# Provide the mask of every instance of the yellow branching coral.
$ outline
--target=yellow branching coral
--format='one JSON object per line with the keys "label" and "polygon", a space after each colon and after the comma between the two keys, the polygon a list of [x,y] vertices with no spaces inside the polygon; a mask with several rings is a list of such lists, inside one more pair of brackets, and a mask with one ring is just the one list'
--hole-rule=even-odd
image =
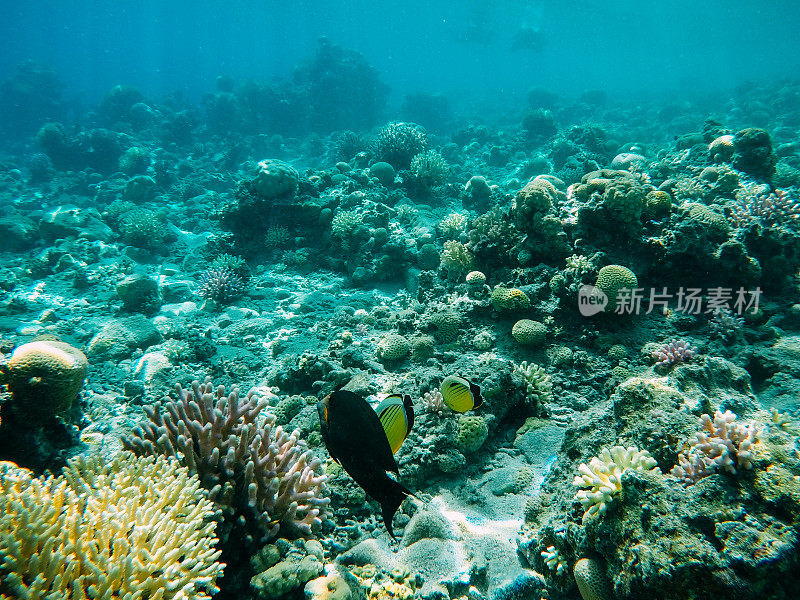
{"label": "yellow branching coral", "polygon": [[593,457],[588,464],[582,463],[578,467],[579,473],[573,481],[573,485],[584,489],[579,490],[575,497],[579,500],[585,511],[583,518],[584,523],[594,516],[604,514],[614,495],[622,489],[621,480],[623,473],[628,470],[644,472],[660,473],[655,460],[646,450],[640,450],[635,447],[615,446],[611,448],[603,448],[597,457]]}
{"label": "yellow branching coral", "polygon": [[137,458],[128,452],[118,455],[111,464],[103,465],[97,460],[72,459],[59,477],[35,478],[29,470],[8,462],[0,462],[0,600],[73,600],[100,599],[196,600],[207,599],[218,590],[215,582],[225,566],[217,562],[220,553],[213,548],[216,542],[213,503],[204,497],[198,478],[171,458]]}

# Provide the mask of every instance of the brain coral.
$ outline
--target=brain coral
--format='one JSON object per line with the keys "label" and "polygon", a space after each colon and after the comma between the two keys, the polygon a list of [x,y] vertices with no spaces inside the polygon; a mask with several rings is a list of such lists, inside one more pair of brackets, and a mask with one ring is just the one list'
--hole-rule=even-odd
{"label": "brain coral", "polygon": [[11,409],[28,419],[39,421],[56,414],[65,414],[72,406],[82,386],[88,364],[86,356],[79,350],[64,342],[43,340],[28,343],[16,348],[8,364],[9,387],[12,393]]}
{"label": "brain coral", "polygon": [[638,287],[638,281],[636,276],[631,270],[626,267],[618,265],[609,265],[600,269],[595,286],[607,295],[608,299],[608,310],[612,310],[616,308],[619,295],[622,290],[632,290]]}
{"label": "brain coral", "polygon": [[491,301],[495,310],[516,310],[529,308],[531,305],[529,297],[522,290],[515,288],[508,288],[499,283],[492,291],[491,296]]}
{"label": "brain coral", "polygon": [[473,453],[481,447],[488,437],[488,429],[484,419],[478,416],[463,416],[458,421],[458,428],[456,438],[456,446],[461,453],[468,454]]}
{"label": "brain coral", "polygon": [[205,600],[218,591],[215,581],[221,575],[223,566],[217,560],[214,508],[202,491],[198,480],[174,460],[163,457],[136,458],[131,453],[122,453],[111,464],[101,465],[98,460],[72,459],[59,477],[34,478],[31,472],[6,461],[0,465],[0,600],[26,599],[149,598],[153,600]]}
{"label": "brain coral", "polygon": [[582,558],[576,562],[573,571],[577,586],[583,600],[611,600],[612,596],[608,580],[599,563],[596,559]]}
{"label": "brain coral", "polygon": [[298,188],[299,177],[297,172],[293,167],[282,161],[273,159],[269,159],[258,162],[258,171],[253,182],[253,188],[256,193],[265,199],[287,196],[292,196],[297,192]]}
{"label": "brain coral", "polygon": [[399,360],[406,357],[410,351],[411,347],[409,341],[402,335],[392,333],[382,338],[378,344],[376,353],[379,359],[387,361],[392,361]]}
{"label": "brain coral", "polygon": [[538,346],[544,343],[547,331],[545,325],[540,322],[527,319],[523,319],[516,322],[512,328],[512,335],[517,342],[523,345]]}

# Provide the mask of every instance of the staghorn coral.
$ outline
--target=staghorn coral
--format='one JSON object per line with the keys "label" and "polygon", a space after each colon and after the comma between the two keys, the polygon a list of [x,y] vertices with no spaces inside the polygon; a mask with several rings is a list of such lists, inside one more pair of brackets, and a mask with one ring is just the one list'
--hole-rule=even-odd
{"label": "staghorn coral", "polygon": [[0,465],[0,600],[69,598],[73,600],[145,598],[152,600],[201,600],[217,592],[216,581],[225,566],[217,562],[220,552],[213,548],[216,542],[213,503],[205,498],[197,478],[167,457],[135,457],[130,453],[121,453],[111,464],[101,465],[98,459],[77,458],[70,461],[61,476],[33,477],[31,472],[6,461]]}
{"label": "staghorn coral", "polygon": [[644,472],[660,473],[655,460],[646,450],[641,450],[632,446],[627,448],[618,445],[611,448],[603,448],[597,456],[592,458],[588,464],[582,463],[578,466],[579,474],[574,478],[573,485],[580,488],[575,497],[585,510],[582,520],[584,524],[595,516],[600,516],[604,514],[613,498],[622,489],[621,476],[628,470]]}
{"label": "staghorn coral", "polygon": [[678,465],[672,468],[671,475],[690,485],[720,469],[736,474],[736,468],[752,469],[753,447],[759,440],[759,428],[754,424],[735,423],[736,415],[727,409],[724,413],[717,410],[713,419],[707,414],[703,414],[700,421],[703,431],[699,432],[688,441],[689,447],[678,456]]}
{"label": "staghorn coral", "polygon": [[144,409],[149,421],[134,429],[133,436],[123,439],[123,446],[140,455],[165,455],[177,457],[192,473],[197,473],[203,486],[210,490],[210,498],[231,513],[247,519],[263,540],[274,537],[280,533],[285,536],[312,536],[312,527],[319,526],[326,517],[329,500],[323,493],[324,475],[320,474],[320,461],[314,459],[296,430],[290,434],[276,424],[273,415],[260,416],[268,402],[257,399],[253,391],[240,401],[238,387],[226,395],[224,386],[214,387],[208,378],[204,384],[194,381],[190,392],[177,386],[179,400],[167,402],[163,416],[161,402]]}

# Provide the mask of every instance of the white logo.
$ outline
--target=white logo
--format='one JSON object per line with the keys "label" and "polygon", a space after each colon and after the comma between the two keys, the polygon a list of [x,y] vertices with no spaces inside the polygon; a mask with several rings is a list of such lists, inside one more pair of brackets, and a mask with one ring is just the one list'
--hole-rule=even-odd
{"label": "white logo", "polygon": [[579,311],[584,317],[589,317],[604,311],[608,303],[608,298],[604,292],[592,285],[586,284],[579,289],[578,298]]}

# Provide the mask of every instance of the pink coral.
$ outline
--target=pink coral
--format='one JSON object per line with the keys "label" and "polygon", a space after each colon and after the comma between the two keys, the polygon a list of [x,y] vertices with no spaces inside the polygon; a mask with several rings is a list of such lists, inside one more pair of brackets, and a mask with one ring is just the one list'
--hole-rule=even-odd
{"label": "pink coral", "polygon": [[683,340],[674,340],[664,345],[660,348],[652,353],[652,357],[656,360],[656,368],[668,368],[680,363],[688,362],[696,355],[696,351],[692,348],[691,344]]}
{"label": "pink coral", "polygon": [[678,455],[678,464],[672,470],[672,475],[687,484],[693,484],[700,479],[720,470],[736,474],[736,468],[748,469],[752,468],[753,446],[758,440],[759,430],[755,424],[735,423],[736,415],[727,409],[724,413],[717,410],[713,419],[707,414],[703,414],[701,418],[702,430],[689,440],[689,448]]}

